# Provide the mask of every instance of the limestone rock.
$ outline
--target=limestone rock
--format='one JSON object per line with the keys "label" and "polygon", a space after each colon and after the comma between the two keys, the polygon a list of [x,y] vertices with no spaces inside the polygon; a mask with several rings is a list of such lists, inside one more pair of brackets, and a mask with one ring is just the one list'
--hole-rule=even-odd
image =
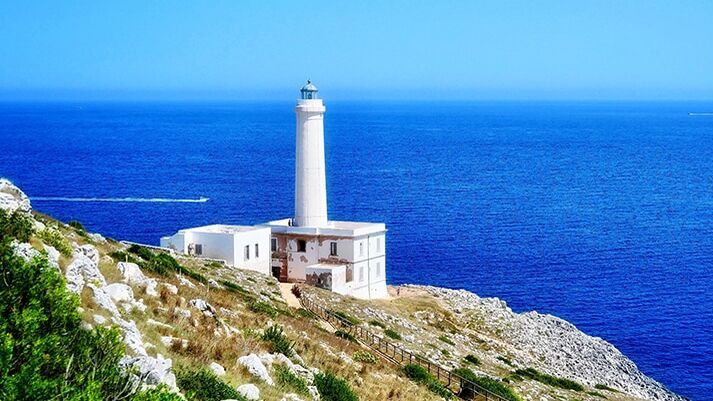
{"label": "limestone rock", "polygon": [[25,194],[24,192],[14,185],[8,180],[4,178],[0,178],[0,208],[10,213],[17,211],[24,213],[29,213],[31,210],[31,206],[29,198]]}
{"label": "limestone rock", "polygon": [[14,240],[11,245],[14,249],[14,253],[21,258],[27,262],[28,262],[35,257],[42,255],[28,243],[20,243]]}
{"label": "limestone rock", "polygon": [[75,247],[72,261],[65,271],[65,276],[67,280],[67,287],[69,291],[80,294],[85,282],[91,283],[97,286],[102,287],[106,285],[106,281],[104,277],[98,269],[99,253],[92,245],[84,245]]}
{"label": "limestone rock", "polygon": [[101,325],[105,324],[107,321],[105,317],[101,315],[93,315],[93,319],[96,324]]}
{"label": "limestone rock", "polygon": [[144,288],[147,296],[158,297],[157,287],[158,283],[155,279],[146,277],[137,264],[128,262],[117,262],[117,268],[122,275],[122,280],[127,283],[139,287]]}
{"label": "limestone rock", "polygon": [[178,293],[178,289],[176,286],[169,283],[161,283],[161,286],[167,290],[170,294],[177,295]]}
{"label": "limestone rock", "polygon": [[249,383],[238,386],[236,390],[240,394],[248,400],[260,400],[260,392],[258,387],[253,384]]}
{"label": "limestone rock", "polygon": [[48,245],[43,245],[43,247],[47,255],[49,263],[50,266],[59,269],[59,264],[60,252],[53,247]]}
{"label": "limestone rock", "polygon": [[175,308],[174,309],[174,315],[185,318],[189,318],[191,317],[191,313],[189,310],[177,307]]}
{"label": "limestone rock", "polygon": [[103,288],[98,287],[92,284],[88,284],[87,287],[91,289],[94,303],[101,308],[109,312],[112,316],[117,317],[121,316],[118,309],[117,309],[116,305],[111,298],[106,292]]}
{"label": "limestone rock", "polygon": [[124,357],[120,363],[123,367],[136,369],[137,373],[134,379],[142,384],[153,386],[163,384],[169,387],[173,392],[178,392],[175,375],[172,371],[172,359],[164,358],[160,355],[155,358],[148,356]]}
{"label": "limestone rock", "polygon": [[249,373],[268,384],[273,385],[274,383],[267,370],[267,369],[258,356],[254,354],[249,354],[249,355],[238,358],[238,363],[243,366],[247,369]]}
{"label": "limestone rock", "polygon": [[103,287],[104,290],[110,297],[114,302],[125,302],[129,303],[134,301],[134,297],[133,290],[128,285],[120,283],[114,283]]}
{"label": "limestone rock", "polygon": [[285,396],[279,401],[303,401],[297,394],[293,393],[287,393],[289,394],[285,394]]}
{"label": "limestone rock", "polygon": [[226,374],[225,368],[221,365],[215,362],[211,362],[209,366],[210,370],[218,376],[222,376]]}
{"label": "limestone rock", "polygon": [[200,311],[206,316],[211,317],[215,317],[216,311],[214,307],[202,299],[193,299],[189,301],[190,305],[194,307]]}
{"label": "limestone rock", "polygon": [[128,349],[138,356],[148,356],[142,338],[142,336],[134,321],[127,321],[116,317],[111,320],[122,329],[123,335],[123,339]]}
{"label": "limestone rock", "polygon": [[194,285],[191,281],[180,275],[177,275],[177,279],[178,279],[180,285],[185,286],[192,289],[196,288],[195,283]]}

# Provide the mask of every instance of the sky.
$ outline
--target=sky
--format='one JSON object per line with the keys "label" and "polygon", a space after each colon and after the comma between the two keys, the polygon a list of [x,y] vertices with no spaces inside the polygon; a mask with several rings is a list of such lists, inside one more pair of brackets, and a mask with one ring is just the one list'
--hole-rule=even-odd
{"label": "sky", "polygon": [[690,100],[713,99],[713,1],[603,0],[567,1],[473,1],[238,1],[22,1],[0,0],[0,99],[275,99],[291,96],[310,77],[325,94],[337,99],[615,99]]}

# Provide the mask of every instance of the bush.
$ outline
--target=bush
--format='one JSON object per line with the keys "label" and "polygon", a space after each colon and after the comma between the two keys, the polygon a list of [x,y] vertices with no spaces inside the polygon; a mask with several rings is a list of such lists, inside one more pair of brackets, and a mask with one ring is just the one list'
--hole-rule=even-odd
{"label": "bush", "polygon": [[342,330],[337,330],[333,333],[338,337],[352,342],[357,342],[357,340],[354,336],[347,332]]}
{"label": "bush", "polygon": [[369,352],[365,351],[358,351],[353,354],[352,359],[357,362],[372,364],[376,364],[378,362],[378,358],[376,356]]}
{"label": "bush", "polygon": [[155,255],[152,251],[145,247],[134,244],[132,244],[127,250],[131,253],[135,254],[141,258],[148,261],[152,259]]}
{"label": "bush", "polygon": [[81,233],[86,233],[86,230],[82,223],[76,220],[72,220],[67,223],[70,227],[72,227]]}
{"label": "bush", "polygon": [[58,250],[61,254],[67,256],[71,256],[73,251],[71,244],[65,239],[61,232],[54,229],[46,228],[37,234],[40,239],[46,244],[51,246]]}
{"label": "bush", "polygon": [[597,384],[593,387],[596,389],[602,390],[606,390],[612,392],[619,392],[618,390],[608,386],[604,384]]}
{"label": "bush", "polygon": [[447,344],[451,345],[455,345],[455,344],[451,339],[444,335],[442,335],[438,337],[439,340]]}
{"label": "bush", "polygon": [[391,329],[388,329],[384,330],[384,335],[388,337],[396,340],[400,340],[402,339],[401,335],[397,332]]}
{"label": "bush", "polygon": [[205,369],[181,369],[176,372],[177,384],[185,394],[187,399],[191,401],[221,401],[225,399],[232,399],[246,401],[246,399],[241,395],[231,386],[222,380],[213,373]]}
{"label": "bush", "polygon": [[[508,386],[502,382],[489,377],[476,375],[474,372],[467,368],[460,368],[454,370],[452,373],[456,374],[480,387],[505,399],[511,401],[521,401],[521,398]],[[471,396],[475,392],[479,392],[478,388],[474,386],[470,386],[466,384],[462,390],[461,395],[466,397]]]}
{"label": "bush", "polygon": [[28,242],[33,232],[33,225],[29,218],[25,215],[17,212],[10,213],[0,208],[0,239],[5,238],[13,238],[21,242]]}
{"label": "bush", "polygon": [[377,320],[370,320],[369,323],[370,325],[382,328],[382,329],[386,329],[386,328],[385,324]]}
{"label": "bush", "polygon": [[294,342],[289,340],[283,333],[283,328],[278,326],[271,326],[265,330],[262,336],[262,339],[270,344],[271,348],[271,352],[281,353],[288,357],[292,356],[294,352]]}
{"label": "bush", "polygon": [[514,366],[510,359],[507,358],[502,356],[498,356],[497,359],[503,362],[507,365],[510,366]]}
{"label": "bush", "polygon": [[424,385],[432,392],[444,398],[449,399],[454,397],[453,393],[435,378],[424,368],[420,365],[416,364],[408,364],[403,367],[403,371],[406,376],[413,381]]}
{"label": "bush", "polygon": [[309,391],[307,383],[305,379],[295,374],[283,365],[277,363],[274,367],[277,382],[282,385],[291,389],[300,394],[304,395],[308,395]]}
{"label": "bush", "polygon": [[340,378],[329,372],[319,373],[314,376],[314,385],[316,386],[323,401],[358,401],[358,398],[347,382],[344,379]]}
{"label": "bush", "polygon": [[257,313],[261,313],[273,318],[279,315],[279,311],[268,303],[264,302],[253,302],[248,305],[250,310]]}
{"label": "bush", "polygon": [[160,385],[155,388],[151,389],[145,390],[137,394],[133,397],[132,401],[185,401],[180,395],[173,393],[164,385]]}
{"label": "bush", "polygon": [[352,325],[356,325],[360,324],[360,321],[354,317],[351,316],[344,312],[340,311],[331,311],[333,314],[348,322],[348,323]]}
{"label": "bush", "polygon": [[463,358],[464,361],[470,363],[474,365],[480,365],[481,363],[481,361],[475,356],[471,354],[469,354]]}
{"label": "bush", "polygon": [[302,308],[301,308],[297,310],[297,314],[303,317],[310,319],[317,319],[317,316],[312,312],[306,309]]}
{"label": "bush", "polygon": [[[181,272],[183,269],[173,257],[165,253],[159,253],[155,254],[147,250],[150,254],[149,259],[141,265],[143,269],[154,272],[161,275],[167,275],[172,272]],[[142,254],[136,254],[143,258]]]}
{"label": "bush", "polygon": [[535,380],[548,385],[565,389],[577,391],[583,391],[584,387],[580,384],[574,381],[564,378],[560,378],[550,375],[541,373],[533,368],[529,368],[525,369],[519,369],[514,372],[515,374],[526,378]]}
{"label": "bush", "polygon": [[119,360],[124,356],[124,347],[118,330],[99,328],[90,331],[81,327],[81,318],[77,311],[79,298],[67,291],[64,280],[60,273],[49,267],[46,258],[36,258],[29,262],[25,262],[15,255],[9,244],[9,238],[0,239],[0,266],[3,278],[0,282],[0,400],[33,400],[56,399],[59,393],[62,400],[79,400],[132,399],[130,379],[119,367]]}

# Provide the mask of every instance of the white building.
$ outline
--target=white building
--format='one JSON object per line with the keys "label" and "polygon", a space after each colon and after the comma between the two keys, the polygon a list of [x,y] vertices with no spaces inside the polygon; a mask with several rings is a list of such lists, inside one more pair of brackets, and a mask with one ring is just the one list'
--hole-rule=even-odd
{"label": "white building", "polygon": [[[171,247],[181,252],[226,260],[229,265],[271,273],[281,281],[290,282],[304,282],[343,294],[365,299],[387,298],[385,246],[386,228],[383,223],[332,221],[328,220],[323,117],[326,110],[322,101],[317,95],[318,89],[309,81],[302,89],[296,107],[295,217],[273,221],[254,227],[216,225],[183,230],[172,236],[160,239],[162,246]],[[271,258],[266,265],[263,258],[267,256],[266,246],[270,247]],[[253,243],[255,251],[251,251]]]}
{"label": "white building", "polygon": [[160,238],[161,247],[170,248],[181,253],[207,258],[224,260],[227,265],[259,272],[265,274],[270,274],[270,229],[266,227],[254,226],[236,226],[215,224],[206,226],[179,230],[175,235]]}

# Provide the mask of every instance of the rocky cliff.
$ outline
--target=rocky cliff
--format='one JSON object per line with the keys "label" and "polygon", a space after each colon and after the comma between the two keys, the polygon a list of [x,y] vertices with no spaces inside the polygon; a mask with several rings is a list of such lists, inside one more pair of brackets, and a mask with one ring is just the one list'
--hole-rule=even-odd
{"label": "rocky cliff", "polygon": [[[270,277],[180,255],[168,255],[159,251],[127,245],[87,232],[78,224],[67,225],[32,211],[28,197],[8,181],[0,178],[0,208],[8,213],[21,213],[30,217],[34,229],[29,242],[13,241],[15,253],[25,259],[47,258],[51,267],[63,273],[67,289],[81,298],[81,312],[87,331],[99,326],[118,328],[127,351],[121,363],[144,388],[160,385],[190,399],[222,399],[198,396],[204,389],[194,388],[196,380],[182,379],[188,370],[205,369],[239,393],[240,399],[288,400],[333,399],[332,390],[325,388],[324,371],[333,373],[362,400],[427,400],[439,398],[426,386],[408,379],[398,367],[380,362],[376,355],[305,311],[288,306],[289,286],[282,286]],[[516,314],[501,300],[480,297],[468,291],[406,285],[391,300],[367,302],[308,287],[307,295],[357,324],[449,369],[467,367],[470,371],[514,390],[515,397],[530,400],[679,400],[683,399],[639,371],[635,364],[605,340],[588,336],[564,320],[535,312]]]}

